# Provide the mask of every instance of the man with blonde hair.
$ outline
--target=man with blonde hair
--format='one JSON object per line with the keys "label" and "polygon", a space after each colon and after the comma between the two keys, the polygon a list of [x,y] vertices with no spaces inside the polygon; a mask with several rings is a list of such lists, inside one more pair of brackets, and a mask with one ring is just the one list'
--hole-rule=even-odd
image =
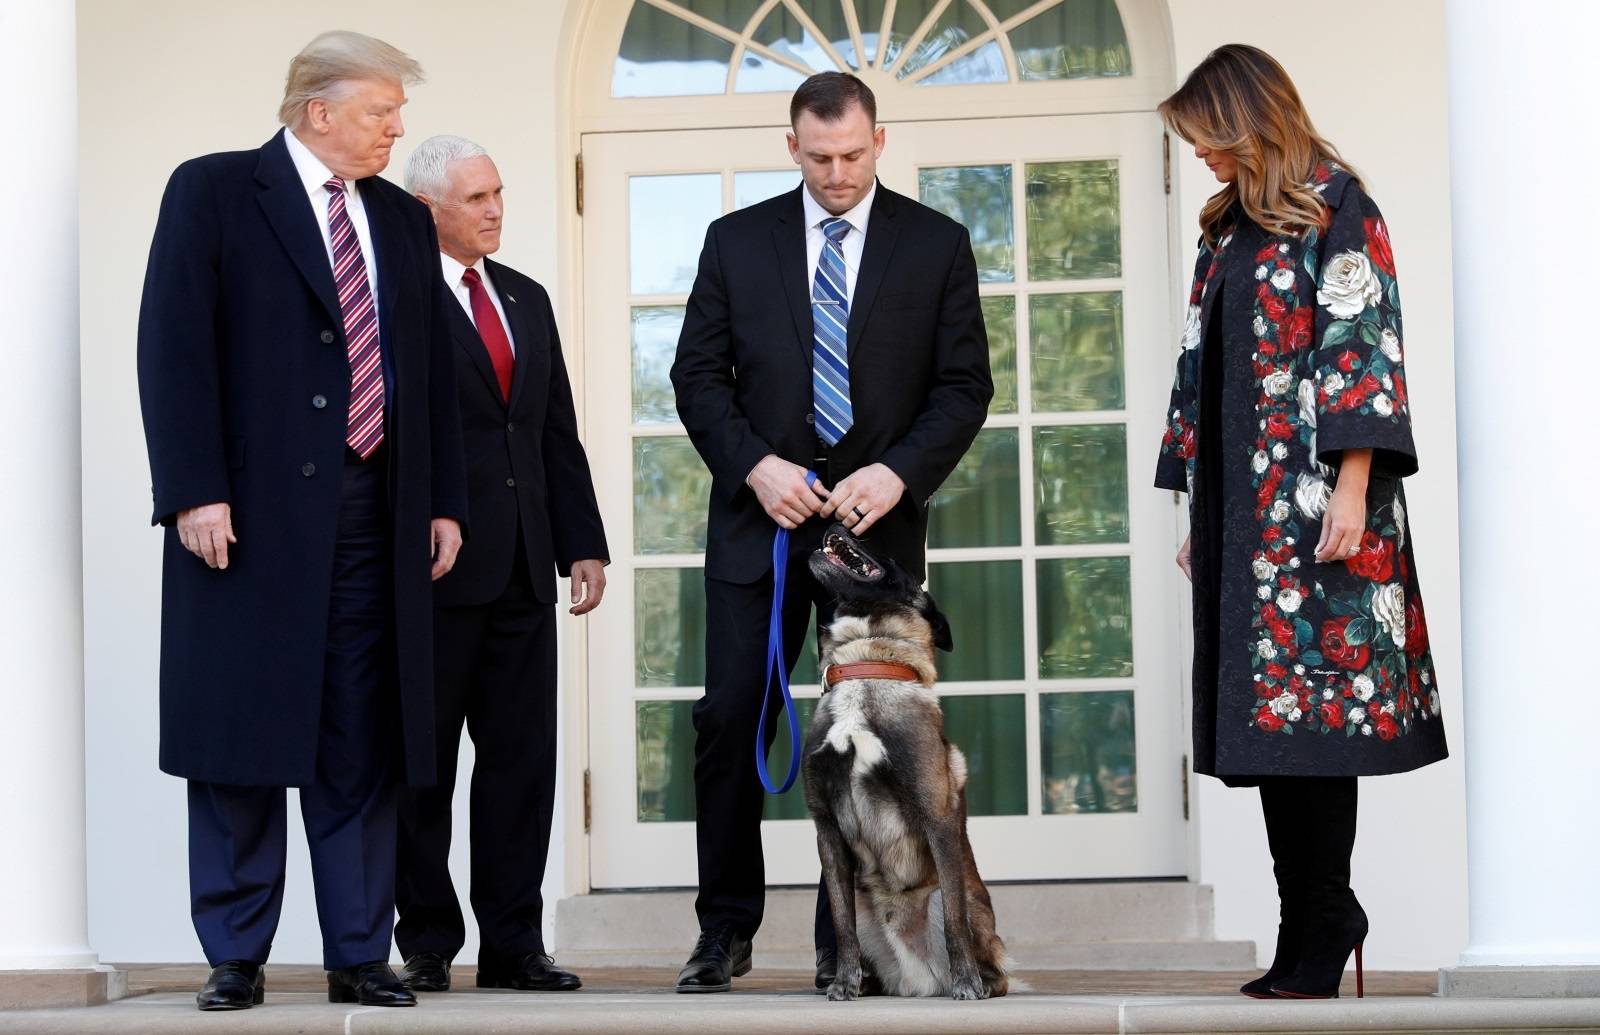
{"label": "man with blonde hair", "polygon": [[138,375],[154,497],[153,523],[165,526],[161,652],[161,768],[188,781],[191,914],[212,971],[196,1000],[202,1010],[242,1009],[263,1002],[264,970],[285,891],[286,787],[299,787],[332,1001],[407,1007],[416,1001],[387,965],[393,915],[397,780],[428,784],[434,777],[430,582],[452,569],[468,512],[445,294],[437,278],[437,237],[425,207],[379,177],[401,133],[405,86],[422,78],[418,63],[384,42],[352,32],[329,32],[314,39],[290,64],[280,118],[286,128],[257,150],[203,156],[178,166],[163,198],[147,269],[138,333]]}

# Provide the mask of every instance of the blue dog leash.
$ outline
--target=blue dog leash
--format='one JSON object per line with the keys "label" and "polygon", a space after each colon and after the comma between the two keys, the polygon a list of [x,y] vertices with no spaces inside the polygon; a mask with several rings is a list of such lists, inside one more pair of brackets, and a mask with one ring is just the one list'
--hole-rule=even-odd
{"label": "blue dog leash", "polygon": [[[766,677],[763,686],[762,711],[755,742],[756,771],[767,793],[780,794],[790,789],[798,775],[802,746],[799,723],[791,693],[783,643],[782,609],[785,590],[790,537],[790,531],[780,526],[775,533],[773,547],[773,600],[770,614]],[[778,677],[783,707],[787,713],[791,748],[788,772],[781,786],[774,786],[767,767],[765,745],[769,692],[775,670]],[[808,470],[806,474],[807,487],[815,483],[818,475]]]}

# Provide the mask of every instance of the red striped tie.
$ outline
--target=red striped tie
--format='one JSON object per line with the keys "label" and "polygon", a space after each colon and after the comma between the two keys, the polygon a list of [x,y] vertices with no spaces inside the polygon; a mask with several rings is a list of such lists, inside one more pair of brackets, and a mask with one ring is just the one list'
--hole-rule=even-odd
{"label": "red striped tie", "polygon": [[345,184],[341,177],[334,177],[325,184],[329,196],[328,217],[333,256],[333,273],[342,314],[351,373],[346,442],[363,459],[368,458],[384,438],[384,390],[378,320],[361,246],[346,208]]}

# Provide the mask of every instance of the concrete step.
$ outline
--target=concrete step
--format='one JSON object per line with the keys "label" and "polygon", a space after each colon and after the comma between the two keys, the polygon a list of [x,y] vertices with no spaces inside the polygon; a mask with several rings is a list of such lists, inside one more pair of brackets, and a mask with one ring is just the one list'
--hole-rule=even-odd
{"label": "concrete step", "polygon": [[[1256,964],[1254,943],[1215,940],[1211,888],[1182,881],[992,885],[990,889],[1000,934],[1012,955],[1024,969],[1119,970],[1248,970]],[[576,966],[676,967],[683,962],[698,933],[693,891],[604,892],[567,898],[557,903],[556,946],[562,960]],[[770,889],[764,921],[755,943],[755,964],[762,968],[805,969],[813,966],[814,889]]]}

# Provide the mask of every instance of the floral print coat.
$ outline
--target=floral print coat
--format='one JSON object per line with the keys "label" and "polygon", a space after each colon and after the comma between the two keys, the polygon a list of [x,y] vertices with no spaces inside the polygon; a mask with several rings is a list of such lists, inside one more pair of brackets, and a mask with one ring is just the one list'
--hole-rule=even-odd
{"label": "floral print coat", "polygon": [[[1189,493],[1195,622],[1194,747],[1196,771],[1242,782],[1268,775],[1373,775],[1411,770],[1446,757],[1440,702],[1400,481],[1417,470],[1404,368],[1400,303],[1389,236],[1379,210],[1348,171],[1326,162],[1312,181],[1331,211],[1329,227],[1299,236],[1273,235],[1240,214],[1213,250],[1201,244],[1155,485]],[[1367,527],[1356,557],[1320,564],[1313,558],[1343,449],[1374,449],[1367,499]]]}

